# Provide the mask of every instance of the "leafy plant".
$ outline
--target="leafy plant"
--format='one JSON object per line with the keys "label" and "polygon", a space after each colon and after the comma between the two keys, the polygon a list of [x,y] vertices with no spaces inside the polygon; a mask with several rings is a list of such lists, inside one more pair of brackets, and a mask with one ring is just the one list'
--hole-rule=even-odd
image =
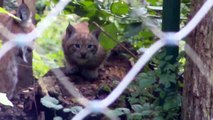
{"label": "leafy plant", "polygon": [[[96,22],[119,43],[123,41],[128,41],[137,49],[144,47],[148,47],[158,39],[150,30],[150,26],[155,25],[158,29],[161,26],[162,0],[147,0],[147,5],[145,1],[137,0],[132,1],[128,0],[118,0],[114,1],[108,0],[100,1],[102,0],[73,0],[64,10],[55,23],[37,40],[37,44],[43,48],[42,50],[37,49],[36,53],[34,55],[34,61],[33,65],[36,77],[41,77],[45,72],[49,70],[49,66],[55,67],[59,67],[63,66],[63,54],[61,50],[60,40],[61,40],[67,24],[74,21],[79,21],[79,19],[85,19],[91,24],[90,29],[93,30],[98,28],[91,23],[94,21]],[[149,63],[136,78],[129,88],[128,101],[130,104],[130,108],[125,108],[125,105],[121,108],[115,108],[114,111],[118,116],[127,115],[128,119],[132,120],[151,119],[157,120],[172,119],[180,119],[180,114],[182,94],[182,77],[181,75],[184,69],[183,66],[185,64],[184,55],[181,50],[178,59],[179,63],[175,64],[169,64],[168,62],[173,56],[166,56],[166,53],[162,50],[156,54]],[[110,51],[117,43],[112,40],[104,34],[102,33],[99,39],[100,39],[101,43],[106,50]],[[181,15],[183,19],[181,24],[183,25],[186,19],[185,19],[188,13],[190,3],[189,0],[184,0],[182,3]],[[70,108],[63,108],[64,112],[71,112],[74,114],[78,113],[82,108],[78,106]],[[42,20],[48,10],[47,8],[46,10],[37,15],[38,20]],[[51,6],[58,2],[58,0],[54,0],[50,2],[44,2],[46,6],[51,8]],[[54,60],[57,64],[53,64]],[[147,25],[147,19],[149,26]],[[40,5],[42,7],[41,2]]]}
{"label": "leafy plant", "polygon": [[[63,66],[64,66],[64,60],[61,44],[62,38],[64,34],[69,21],[67,17],[65,16],[59,16],[56,21],[45,31],[44,32],[41,37],[39,37],[36,41],[37,46],[34,52],[33,57],[33,65],[34,75],[37,79],[38,78],[42,76],[48,71],[53,68],[57,68]],[[66,21],[68,22],[63,22]]]}
{"label": "leafy plant", "polygon": [[[132,106],[131,107],[137,114],[138,115],[142,118],[146,117],[154,119],[158,119],[162,118],[167,119],[180,119],[181,99],[182,99],[181,94],[181,90],[182,86],[177,83],[181,82],[176,73],[177,72],[170,72],[172,71],[176,71],[176,69],[180,66],[176,65],[172,65],[167,62],[172,58],[170,56],[166,56],[165,52],[159,52],[152,60],[153,64],[155,65],[153,69],[151,70],[144,71],[138,75],[137,80],[136,82],[132,84],[130,88],[134,91],[129,98],[129,101]],[[168,61],[162,61],[162,59],[166,60]]]}

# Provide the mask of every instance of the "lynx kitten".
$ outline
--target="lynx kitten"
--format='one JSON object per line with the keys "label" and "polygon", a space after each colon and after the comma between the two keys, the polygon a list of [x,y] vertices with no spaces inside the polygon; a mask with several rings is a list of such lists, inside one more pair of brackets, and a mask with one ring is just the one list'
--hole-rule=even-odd
{"label": "lynx kitten", "polygon": [[98,70],[100,66],[104,60],[106,56],[106,53],[103,48],[100,44],[98,40],[98,35],[99,37],[100,31],[98,30],[94,31],[91,33],[89,32],[88,23],[84,22],[73,27],[73,26],[69,24],[66,30],[66,33],[63,39],[62,44],[63,49],[66,61],[66,74],[74,74],[78,73],[79,74],[83,77],[87,79],[92,80],[96,79],[98,76]]}

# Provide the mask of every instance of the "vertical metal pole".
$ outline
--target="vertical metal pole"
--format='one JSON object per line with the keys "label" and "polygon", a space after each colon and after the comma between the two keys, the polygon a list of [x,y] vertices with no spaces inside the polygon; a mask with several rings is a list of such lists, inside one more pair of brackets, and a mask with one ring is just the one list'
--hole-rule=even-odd
{"label": "vertical metal pole", "polygon": [[[163,0],[163,16],[162,20],[163,18],[162,27],[162,31],[167,32],[172,31],[170,32],[174,32],[179,31],[180,17],[180,0]],[[176,46],[166,46],[166,50],[167,56],[168,56],[172,55],[173,57],[169,62],[172,64],[177,63],[178,51],[178,47]]]}

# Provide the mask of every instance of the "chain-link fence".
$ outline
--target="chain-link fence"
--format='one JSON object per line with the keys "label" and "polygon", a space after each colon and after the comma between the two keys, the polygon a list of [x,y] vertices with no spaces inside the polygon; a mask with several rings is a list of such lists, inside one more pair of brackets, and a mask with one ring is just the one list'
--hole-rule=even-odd
{"label": "chain-link fence", "polygon": [[[139,72],[146,64],[152,57],[156,52],[166,45],[174,45],[178,46],[180,41],[190,33],[197,25],[202,19],[206,15],[213,5],[213,0],[207,0],[200,9],[195,16],[190,20],[186,26],[182,28],[179,32],[159,32],[153,33],[160,39],[150,46],[138,60],[135,64],[118,85],[105,99],[101,100],[93,100],[91,101],[87,99],[77,91],[74,85],[68,81],[67,77],[63,73],[62,71],[58,70],[53,71],[59,80],[69,92],[71,94],[77,99],[79,103],[86,107],[78,113],[72,120],[79,120],[84,118],[88,115],[92,113],[102,113],[111,119],[119,119],[109,110],[108,106],[112,104],[122,93],[132,81]],[[0,51],[0,60],[5,53],[17,45],[26,46],[31,46],[32,42],[43,33],[43,32],[54,20],[57,16],[71,0],[60,0],[56,6],[52,10],[43,21],[41,21],[33,31],[27,34],[15,34],[11,33],[0,23],[1,34],[5,37],[11,41],[4,43]],[[210,81],[211,76],[205,73],[208,73],[204,63],[189,45],[186,44],[185,50],[187,54],[198,67],[203,75],[205,75],[209,83],[212,84],[211,79]]]}

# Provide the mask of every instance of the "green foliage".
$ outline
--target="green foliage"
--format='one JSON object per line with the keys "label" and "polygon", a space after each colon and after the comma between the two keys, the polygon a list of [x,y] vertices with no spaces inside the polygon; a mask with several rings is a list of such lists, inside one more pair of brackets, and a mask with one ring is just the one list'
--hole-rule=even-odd
{"label": "green foliage", "polygon": [[[169,56],[165,56],[165,52],[160,52],[152,59],[152,63],[155,67],[150,70],[144,71],[145,72],[139,74],[136,82],[132,84],[130,88],[134,90],[134,91],[129,98],[129,101],[133,110],[137,112],[142,111],[137,114],[137,117],[139,114],[140,118],[148,118],[157,119],[161,118],[168,119],[180,119],[181,99],[181,86],[177,83],[181,82],[179,78],[178,80],[178,75],[176,71],[179,66],[179,64],[175,65],[172,65],[167,62],[173,57]],[[166,60],[167,61],[162,61],[162,60]]]}
{"label": "green foliage", "polygon": [[[48,66],[55,67],[63,66],[63,55],[60,41],[66,28],[66,25],[70,22],[83,20],[87,20],[90,24],[91,31],[98,28],[92,24],[93,21],[97,22],[110,36],[117,40],[117,42],[128,41],[137,49],[144,47],[148,47],[158,39],[149,29],[144,22],[148,17],[151,21],[149,24],[160,27],[161,23],[161,14],[162,0],[147,0],[147,2],[154,7],[147,6],[139,0],[129,1],[131,0],[119,0],[115,1],[107,0],[102,1],[100,0],[73,0],[66,7],[60,16],[49,29],[45,31],[41,37],[37,41],[38,46],[41,46],[42,50],[37,48],[34,54],[33,68],[36,77],[40,77],[47,72],[51,68]],[[166,52],[160,51],[149,63],[146,68],[137,76],[136,81],[128,88],[131,92],[128,96],[128,101],[130,104],[131,108],[115,108],[114,113],[120,116],[127,115],[129,120],[135,120],[148,119],[161,120],[180,119],[180,114],[182,94],[182,88],[183,84],[181,75],[184,69],[185,60],[184,57],[184,53],[180,52],[178,59],[179,63],[175,64],[169,64],[168,62],[173,56],[166,56]],[[43,3],[38,3],[41,10],[45,5],[46,6],[45,10],[37,14],[37,20],[42,20],[49,10],[58,0],[49,1],[43,0]],[[109,51],[118,44],[102,32],[99,38],[104,48]],[[189,0],[184,0],[181,5],[182,7],[181,11],[182,23],[184,23],[188,14],[190,4]],[[71,112],[74,114],[78,113],[83,108],[78,106],[70,108],[63,108],[64,112]],[[53,64],[54,61],[58,64]]]}
{"label": "green foliage", "polygon": [[47,72],[48,72],[49,68],[49,67],[43,60],[41,55],[39,55],[35,50],[33,53],[33,65],[34,75],[37,79],[38,78],[42,76]]}
{"label": "green foliage", "polygon": [[62,120],[62,117],[58,116],[56,115],[58,115],[57,112],[58,111],[62,112],[63,111],[66,115],[66,113],[70,113],[70,114],[74,115],[78,114],[82,109],[83,111],[83,107],[79,106],[75,106],[68,108],[64,108],[64,106],[58,103],[60,102],[55,98],[50,96],[43,96],[45,97],[41,98],[40,103],[41,101],[41,104],[47,108],[54,110],[55,113],[54,120]]}
{"label": "green foliage", "polygon": [[64,59],[62,50],[61,45],[61,41],[64,34],[69,21],[66,17],[67,16],[61,16],[57,18],[57,19],[48,29],[43,32],[42,36],[37,39],[36,42],[36,48],[33,54],[33,65],[34,75],[37,79],[38,78],[42,76],[48,71],[52,68],[57,68],[64,65]]}
{"label": "green foliage", "polygon": [[142,78],[144,79],[140,81],[139,80],[139,84],[140,88],[146,88],[152,85],[156,80],[156,76],[154,72],[152,71],[148,71],[150,72],[138,74],[140,75],[137,77]]}

